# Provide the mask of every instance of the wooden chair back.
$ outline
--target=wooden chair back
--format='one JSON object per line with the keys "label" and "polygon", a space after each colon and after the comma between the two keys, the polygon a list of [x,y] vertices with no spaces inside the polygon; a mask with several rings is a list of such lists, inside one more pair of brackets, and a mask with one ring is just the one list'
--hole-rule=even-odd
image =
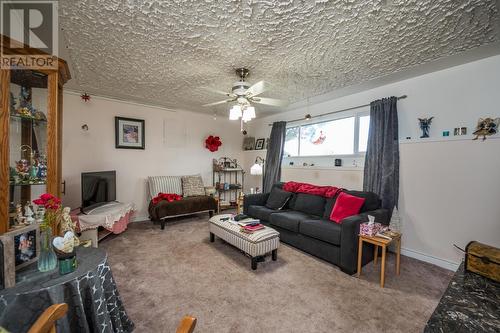
{"label": "wooden chair back", "polygon": [[189,316],[184,316],[179,324],[177,328],[176,333],[191,333],[194,331],[196,324],[197,320],[195,317]]}
{"label": "wooden chair back", "polygon": [[56,321],[65,316],[68,310],[68,306],[65,302],[60,304],[54,304],[47,308],[32,326],[28,332],[29,333],[56,333]]}

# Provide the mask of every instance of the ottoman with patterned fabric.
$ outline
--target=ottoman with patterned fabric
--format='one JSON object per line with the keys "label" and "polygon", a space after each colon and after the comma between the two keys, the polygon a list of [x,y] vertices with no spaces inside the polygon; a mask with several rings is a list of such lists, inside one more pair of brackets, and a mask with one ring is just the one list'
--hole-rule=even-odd
{"label": "ottoman with patterned fabric", "polygon": [[215,235],[246,253],[251,257],[251,266],[253,270],[257,269],[257,263],[260,257],[264,256],[265,254],[272,253],[272,259],[273,261],[277,260],[277,250],[280,244],[279,237],[279,232],[270,227],[266,227],[251,234],[247,234],[240,231],[240,226],[232,222],[220,220],[223,218],[231,217],[231,214],[219,214],[209,219],[209,223],[210,241],[214,243]]}

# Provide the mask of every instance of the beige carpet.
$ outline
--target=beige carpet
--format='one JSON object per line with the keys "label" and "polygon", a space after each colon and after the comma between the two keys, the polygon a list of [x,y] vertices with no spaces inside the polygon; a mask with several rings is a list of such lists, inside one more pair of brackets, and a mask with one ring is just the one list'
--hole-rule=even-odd
{"label": "beige carpet", "polygon": [[187,313],[198,318],[197,332],[421,332],[452,275],[449,271],[402,256],[401,276],[395,276],[394,259],[390,254],[386,276],[386,289],[379,288],[379,269],[371,263],[364,267],[362,279],[348,276],[332,265],[284,244],[278,249],[278,260],[274,263],[268,256],[265,263],[260,263],[257,271],[250,270],[250,260],[238,250],[217,238],[215,243],[209,242],[206,214],[178,220],[168,225],[164,231],[150,222],[133,223],[126,232],[103,241],[100,246],[108,251],[109,259],[115,279],[129,315],[136,324],[136,332],[174,332],[180,318]]}

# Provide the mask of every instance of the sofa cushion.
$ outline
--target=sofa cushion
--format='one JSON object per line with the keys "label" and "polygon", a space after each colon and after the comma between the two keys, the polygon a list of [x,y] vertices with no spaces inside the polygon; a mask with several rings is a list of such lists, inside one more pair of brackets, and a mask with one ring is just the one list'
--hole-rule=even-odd
{"label": "sofa cushion", "polygon": [[181,176],[149,176],[148,179],[149,195],[151,199],[158,195],[158,193],[171,193],[181,195],[183,194],[182,187],[182,183]]}
{"label": "sofa cushion", "polygon": [[326,199],[324,208],[323,219],[329,220],[333,207],[334,206],[338,196],[338,194],[334,196],[334,197]]}
{"label": "sofa cushion", "polygon": [[360,197],[365,199],[365,201],[363,205],[360,210],[360,213],[371,211],[378,209],[381,205],[381,201],[378,195],[372,192],[356,191],[345,191],[345,193],[355,196]]}
{"label": "sofa cushion", "polygon": [[276,187],[273,187],[268,198],[265,206],[268,208],[272,209],[281,210],[286,205],[290,198],[292,194],[291,192],[288,192],[280,189]]}
{"label": "sofa cushion", "polygon": [[360,197],[354,196],[343,192],[339,194],[339,195],[336,201],[329,219],[337,223],[341,223],[343,219],[358,214],[366,199]]}
{"label": "sofa cushion", "polygon": [[325,198],[321,196],[314,195],[301,193],[298,193],[295,201],[293,209],[302,212],[310,214],[317,216],[323,216],[324,209],[325,203]]}
{"label": "sofa cushion", "polygon": [[[372,192],[354,191],[344,191],[345,193],[359,197],[366,199],[360,210],[360,213],[371,211],[375,210],[380,208],[381,202],[377,194]],[[323,216],[324,219],[329,219],[333,208],[338,197],[338,194],[332,198],[327,199],[326,202],[324,211]]]}
{"label": "sofa cushion", "polygon": [[299,232],[299,225],[301,221],[306,220],[311,220],[316,218],[311,215],[302,212],[296,211],[282,211],[271,214],[270,219],[270,223],[275,226],[295,232]]}
{"label": "sofa cushion", "polygon": [[304,235],[336,245],[340,245],[341,225],[324,219],[318,220],[305,220],[300,223],[299,232]]}
{"label": "sofa cushion", "polygon": [[183,196],[186,197],[197,196],[201,196],[205,195],[205,191],[202,178],[201,179],[201,175],[193,175],[189,176],[182,176],[182,184]]}
{"label": "sofa cushion", "polygon": [[253,205],[249,205],[247,215],[251,216],[251,217],[259,219],[259,220],[270,221],[270,215],[273,213],[277,212],[277,210],[274,210],[264,206]]}

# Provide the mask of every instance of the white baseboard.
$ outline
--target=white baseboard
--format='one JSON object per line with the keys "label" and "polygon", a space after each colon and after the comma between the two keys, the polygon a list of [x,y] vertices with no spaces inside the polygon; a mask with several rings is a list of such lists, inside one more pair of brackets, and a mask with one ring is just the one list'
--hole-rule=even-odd
{"label": "white baseboard", "polygon": [[146,215],[134,215],[131,220],[131,222],[136,222],[149,221],[149,217]]}
{"label": "white baseboard", "polygon": [[405,248],[401,248],[401,254],[418,260],[433,264],[438,266],[452,271],[456,271],[459,267],[460,263],[453,262],[445,259],[439,258],[419,252],[411,249]]}

